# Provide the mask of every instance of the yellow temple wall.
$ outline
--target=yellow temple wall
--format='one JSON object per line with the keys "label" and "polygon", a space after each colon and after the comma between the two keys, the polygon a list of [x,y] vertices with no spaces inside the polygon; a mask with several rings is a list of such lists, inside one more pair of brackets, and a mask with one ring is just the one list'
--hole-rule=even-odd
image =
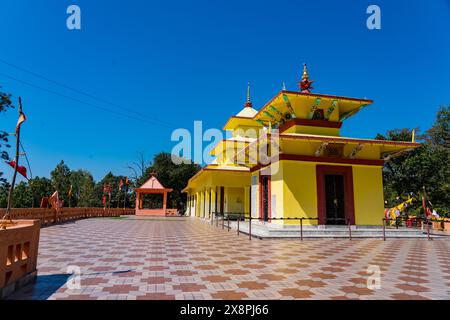
{"label": "yellow temple wall", "polygon": [[245,196],[244,192],[244,188],[228,187],[225,188],[224,210],[226,212],[230,212],[243,213],[244,211]]}
{"label": "yellow temple wall", "polygon": [[[283,206],[284,217],[298,217],[313,218],[317,217],[317,197],[316,174],[316,163],[284,160],[280,162],[283,169],[284,175],[283,198],[284,208]],[[317,224],[317,220],[310,221],[304,220],[305,224]],[[299,221],[285,221],[285,224],[299,224]]]}
{"label": "yellow temple wall", "polygon": [[[272,194],[275,194],[277,199],[283,198],[282,202],[277,200],[277,217],[282,212],[284,217],[303,217],[316,218],[318,214],[317,202],[316,163],[310,162],[284,160],[280,161],[283,174],[283,178],[282,182],[283,188],[276,187],[272,187]],[[384,210],[384,204],[382,178],[382,172],[381,167],[374,166],[352,165],[355,218],[356,225],[380,225]],[[316,220],[304,221],[304,225],[311,224],[317,224]],[[291,221],[285,220],[284,224],[298,224],[298,221]],[[321,165],[330,165],[334,166],[339,164],[331,163],[321,163]]]}
{"label": "yellow temple wall", "polygon": [[384,210],[384,197],[383,192],[382,169],[381,167],[373,166],[353,166],[353,172],[355,208],[355,221],[356,225],[381,225],[381,219],[383,218]]}
{"label": "yellow temple wall", "polygon": [[[270,215],[276,217],[283,217],[284,211],[284,204],[283,191],[285,183],[283,179],[284,178],[283,173],[283,167],[282,162],[277,162],[271,165],[271,171],[272,173],[270,182],[271,198],[271,210]],[[284,223],[280,220],[275,220],[271,223],[280,224]],[[271,215],[273,211],[274,215]]]}
{"label": "yellow temple wall", "polygon": [[334,136],[340,136],[340,129],[336,128],[332,128],[318,127],[312,126],[296,125],[291,127],[284,131],[282,132],[285,133],[293,133],[310,134],[315,135]]}

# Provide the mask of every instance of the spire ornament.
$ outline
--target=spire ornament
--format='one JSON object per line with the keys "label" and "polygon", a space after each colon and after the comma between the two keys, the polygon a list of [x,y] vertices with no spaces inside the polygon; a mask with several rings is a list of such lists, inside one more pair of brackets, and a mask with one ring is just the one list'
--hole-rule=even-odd
{"label": "spire ornament", "polygon": [[311,92],[309,91],[313,89],[312,84],[315,81],[309,80],[309,75],[306,64],[305,63],[303,69],[302,78],[300,82],[299,81],[300,92],[305,93],[309,93]]}
{"label": "spire ornament", "polygon": [[246,102],[244,106],[246,107],[250,107],[251,109],[252,105],[252,104],[250,96],[250,82],[248,82],[247,91],[247,98]]}

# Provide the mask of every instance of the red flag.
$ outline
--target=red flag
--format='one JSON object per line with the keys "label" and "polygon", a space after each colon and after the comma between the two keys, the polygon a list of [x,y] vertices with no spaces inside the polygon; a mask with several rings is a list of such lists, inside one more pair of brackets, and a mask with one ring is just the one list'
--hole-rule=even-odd
{"label": "red flag", "polygon": [[108,183],[108,194],[111,195],[111,185],[112,184]]}
{"label": "red flag", "polygon": [[103,192],[105,195],[106,191],[106,183],[104,183]]}
{"label": "red flag", "polygon": [[129,180],[128,177],[126,177],[125,182],[126,186],[127,185],[129,184]]}
{"label": "red flag", "polygon": [[106,196],[104,196],[103,195],[102,200],[103,205],[106,205]]}
{"label": "red flag", "polygon": [[[27,179],[28,179],[27,175],[27,171],[25,167],[19,165],[17,168],[17,172],[21,174],[21,175]],[[13,169],[14,167],[15,169],[16,165],[15,161],[6,161],[6,163],[10,165]]]}
{"label": "red flag", "polygon": [[121,178],[119,185],[119,192],[122,188],[123,186],[123,181]]}

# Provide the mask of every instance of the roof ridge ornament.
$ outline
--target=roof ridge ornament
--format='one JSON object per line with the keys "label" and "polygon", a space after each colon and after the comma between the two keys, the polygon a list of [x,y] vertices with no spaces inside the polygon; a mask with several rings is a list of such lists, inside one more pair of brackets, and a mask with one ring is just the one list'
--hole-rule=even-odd
{"label": "roof ridge ornament", "polygon": [[308,72],[306,62],[303,67],[302,79],[301,80],[299,83],[300,91],[302,93],[309,93],[311,92],[309,91],[313,89],[312,84],[315,81],[309,80],[309,74]]}
{"label": "roof ridge ornament", "polygon": [[247,89],[247,95],[246,102],[244,106],[244,107],[248,107],[252,108],[252,104],[250,96],[250,82],[248,82]]}

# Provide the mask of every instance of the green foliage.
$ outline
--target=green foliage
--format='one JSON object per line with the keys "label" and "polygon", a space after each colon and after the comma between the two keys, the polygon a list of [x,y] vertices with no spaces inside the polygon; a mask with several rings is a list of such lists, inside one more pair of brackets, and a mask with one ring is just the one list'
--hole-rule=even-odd
{"label": "green foliage", "polygon": [[[425,134],[419,137],[423,142],[420,147],[409,152],[393,158],[386,162],[383,171],[384,189],[385,199],[389,207],[396,205],[409,195],[413,194],[417,200],[411,210],[417,214],[423,214],[421,207],[421,198],[423,191],[423,187],[425,187],[427,198],[440,215],[450,212],[450,150],[449,146],[450,136],[449,126],[450,114],[449,107],[441,107],[438,112],[436,120],[432,127],[425,132]],[[387,136],[377,135],[377,139],[382,139],[400,141],[411,141],[412,131],[407,129],[388,131]]]}
{"label": "green foliage", "polygon": [[52,185],[55,191],[58,191],[60,199],[64,200],[64,205],[67,206],[69,202],[68,199],[68,193],[70,186],[70,179],[71,173],[69,167],[65,164],[63,160],[61,161],[50,174],[51,176]]}
{"label": "green foliage", "polygon": [[27,183],[23,182],[21,182],[15,186],[14,191],[14,195],[12,203],[12,207],[15,208],[24,208],[31,207],[32,205],[32,194],[30,189]]}
{"label": "green foliage", "polygon": [[182,163],[178,165],[172,161],[171,154],[162,152],[163,153],[156,154],[150,167],[146,171],[144,175],[137,181],[139,186],[143,184],[150,177],[152,172],[157,173],[157,179],[167,188],[172,188],[173,190],[168,196],[167,208],[178,208],[181,204],[185,206],[187,199],[186,194],[180,191],[187,185],[189,179],[201,169],[198,164],[188,164]]}
{"label": "green foliage", "polygon": [[[29,180],[28,186],[29,186],[33,199],[33,207],[38,207],[40,206],[40,202],[43,197],[47,197],[51,195],[54,191],[52,184],[50,179],[44,177],[40,178],[41,177],[36,177],[34,178]],[[16,190],[15,193],[17,192]]]}

